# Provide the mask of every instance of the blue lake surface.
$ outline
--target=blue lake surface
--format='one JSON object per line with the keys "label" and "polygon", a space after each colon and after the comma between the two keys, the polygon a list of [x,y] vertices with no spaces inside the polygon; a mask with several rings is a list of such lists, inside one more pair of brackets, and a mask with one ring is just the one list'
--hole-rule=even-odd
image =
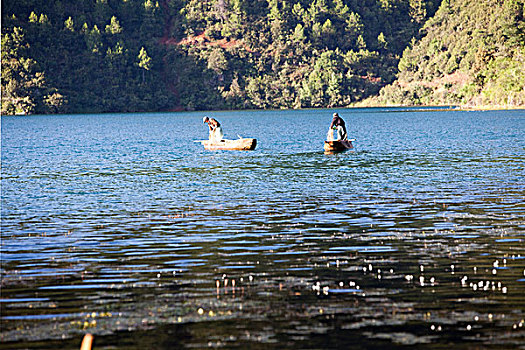
{"label": "blue lake surface", "polygon": [[[444,109],[375,108],[361,109],[37,116],[2,117],[1,232],[1,349],[33,348],[37,349],[78,348],[83,334],[94,333],[96,349],[165,349],[191,347],[260,348],[447,348],[519,348],[525,341],[525,111],[463,111]],[[193,141],[207,138],[207,127],[201,122],[204,114],[220,120],[227,138],[254,137],[259,141],[255,151],[207,151]],[[322,145],[334,110],[346,120],[349,138],[356,138],[354,151],[325,155]]]}

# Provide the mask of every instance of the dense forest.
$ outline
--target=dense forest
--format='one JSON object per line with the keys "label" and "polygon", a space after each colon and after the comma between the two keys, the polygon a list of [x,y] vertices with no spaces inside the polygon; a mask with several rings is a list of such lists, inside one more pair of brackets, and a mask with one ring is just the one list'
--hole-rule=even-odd
{"label": "dense forest", "polygon": [[434,17],[427,21],[422,30],[425,34],[420,41],[413,41],[405,51],[399,63],[398,79],[393,84],[382,89],[378,98],[370,99],[378,105],[447,105],[508,107],[525,106],[525,0],[444,0]]}
{"label": "dense forest", "polygon": [[363,100],[383,104],[490,103],[524,105],[524,0],[399,0],[65,0],[7,0],[2,2],[2,114],[115,112],[258,108],[299,108],[349,106]]}

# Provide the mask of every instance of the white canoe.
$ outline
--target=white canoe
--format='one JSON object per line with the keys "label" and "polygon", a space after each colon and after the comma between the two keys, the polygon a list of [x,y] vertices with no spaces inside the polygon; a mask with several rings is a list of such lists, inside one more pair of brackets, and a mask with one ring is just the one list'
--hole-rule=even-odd
{"label": "white canoe", "polygon": [[219,142],[213,142],[209,140],[200,140],[194,142],[199,142],[203,145],[205,149],[210,150],[253,150],[256,148],[257,140],[252,138],[241,138],[234,140],[224,140],[224,139]]}

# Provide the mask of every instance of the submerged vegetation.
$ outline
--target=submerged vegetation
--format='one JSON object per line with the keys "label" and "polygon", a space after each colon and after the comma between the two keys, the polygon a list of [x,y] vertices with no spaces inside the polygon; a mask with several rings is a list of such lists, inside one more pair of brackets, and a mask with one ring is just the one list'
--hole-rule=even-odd
{"label": "submerged vegetation", "polygon": [[373,103],[417,104],[440,103],[487,103],[524,105],[524,0],[482,1],[460,0],[452,3],[435,0],[289,0],[123,0],[65,1],[21,0],[2,2],[2,114],[105,112],[260,108],[294,108],[346,106],[382,93]]}

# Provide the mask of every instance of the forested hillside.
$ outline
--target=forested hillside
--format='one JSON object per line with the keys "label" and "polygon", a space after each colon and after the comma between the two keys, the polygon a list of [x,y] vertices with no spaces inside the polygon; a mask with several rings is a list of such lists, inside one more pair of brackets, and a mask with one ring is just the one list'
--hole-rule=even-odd
{"label": "forested hillside", "polygon": [[371,102],[381,105],[445,105],[449,104],[469,106],[515,107],[525,105],[525,0],[444,0],[434,17],[426,23],[422,31],[424,35],[420,41],[414,41],[405,51],[399,65],[399,80],[393,84],[382,89],[379,97]]}
{"label": "forested hillside", "polygon": [[360,101],[383,105],[454,104],[516,106],[525,104],[525,48],[524,0],[371,0],[83,0],[8,0],[2,2],[2,114],[109,112],[258,108],[298,108],[347,106]]}
{"label": "forested hillside", "polygon": [[156,0],[2,0],[2,114],[186,110],[240,108],[285,108],[343,106],[376,94],[382,86],[394,81],[402,52],[413,37],[418,38],[420,28],[439,6],[439,0]]}

